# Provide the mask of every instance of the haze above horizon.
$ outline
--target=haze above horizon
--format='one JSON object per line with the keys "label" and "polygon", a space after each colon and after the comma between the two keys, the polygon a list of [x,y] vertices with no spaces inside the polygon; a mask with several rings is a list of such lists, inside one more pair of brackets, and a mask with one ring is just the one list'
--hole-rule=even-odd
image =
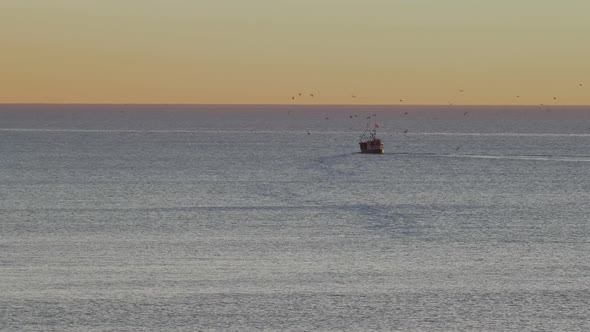
{"label": "haze above horizon", "polygon": [[590,1],[576,0],[560,3],[550,0],[499,0],[491,2],[467,0],[376,0],[220,1],[206,0],[102,1],[56,0],[51,2],[6,0],[0,3],[0,42],[3,46],[0,64],[0,103],[221,104],[306,104],[539,105],[590,105],[590,44],[584,42],[590,27]]}

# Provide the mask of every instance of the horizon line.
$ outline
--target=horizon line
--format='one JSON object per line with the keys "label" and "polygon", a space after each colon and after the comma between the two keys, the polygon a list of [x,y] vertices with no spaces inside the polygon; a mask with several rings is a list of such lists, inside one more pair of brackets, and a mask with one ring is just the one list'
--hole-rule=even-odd
{"label": "horizon line", "polygon": [[37,102],[29,103],[24,102],[6,103],[0,102],[0,106],[13,105],[70,105],[114,106],[121,106],[125,105],[132,106],[274,106],[297,107],[320,106],[341,106],[380,107],[384,106],[391,107],[402,107],[406,106],[458,107],[472,106],[479,107],[504,107],[508,106],[515,107],[590,107],[590,104],[285,104],[263,103],[109,103],[88,103],[66,102],[62,103],[56,102],[41,103]]}

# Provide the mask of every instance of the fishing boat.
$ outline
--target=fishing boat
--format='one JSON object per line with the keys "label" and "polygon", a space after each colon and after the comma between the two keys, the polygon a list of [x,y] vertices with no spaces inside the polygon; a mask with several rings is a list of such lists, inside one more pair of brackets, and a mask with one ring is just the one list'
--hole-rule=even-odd
{"label": "fishing boat", "polygon": [[[382,141],[377,137],[377,129],[379,126],[377,122],[374,121],[372,129],[367,123],[367,128],[359,138],[359,142],[361,153],[376,154],[384,154],[384,145]],[[375,118],[375,114],[373,114],[373,119]]]}

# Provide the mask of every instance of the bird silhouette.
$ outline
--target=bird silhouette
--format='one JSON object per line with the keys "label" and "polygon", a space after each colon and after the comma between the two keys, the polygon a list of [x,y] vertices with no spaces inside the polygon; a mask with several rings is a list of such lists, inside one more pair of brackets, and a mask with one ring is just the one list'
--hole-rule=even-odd
{"label": "bird silhouette", "polygon": [[403,116],[408,115],[408,112],[404,112],[403,115]]}
{"label": "bird silhouette", "polygon": [[408,132],[408,129],[405,129],[403,133],[404,133],[404,134]]}
{"label": "bird silhouette", "polygon": [[312,92],[311,94],[308,95],[311,96],[313,99],[314,95]]}
{"label": "bird silhouette", "polygon": [[465,116],[470,112],[466,111],[468,112],[464,112],[464,116]]}
{"label": "bird silhouette", "polygon": [[460,91],[459,89],[459,92],[463,92],[465,91],[461,89]]}

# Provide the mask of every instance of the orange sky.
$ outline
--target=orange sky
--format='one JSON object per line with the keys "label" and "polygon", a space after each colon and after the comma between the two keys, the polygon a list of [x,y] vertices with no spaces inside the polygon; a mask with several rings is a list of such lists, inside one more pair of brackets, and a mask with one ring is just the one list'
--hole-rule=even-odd
{"label": "orange sky", "polygon": [[590,0],[516,0],[296,0],[166,0],[101,0],[3,0],[0,4],[0,103],[146,103],[361,104],[557,104],[590,105]]}

